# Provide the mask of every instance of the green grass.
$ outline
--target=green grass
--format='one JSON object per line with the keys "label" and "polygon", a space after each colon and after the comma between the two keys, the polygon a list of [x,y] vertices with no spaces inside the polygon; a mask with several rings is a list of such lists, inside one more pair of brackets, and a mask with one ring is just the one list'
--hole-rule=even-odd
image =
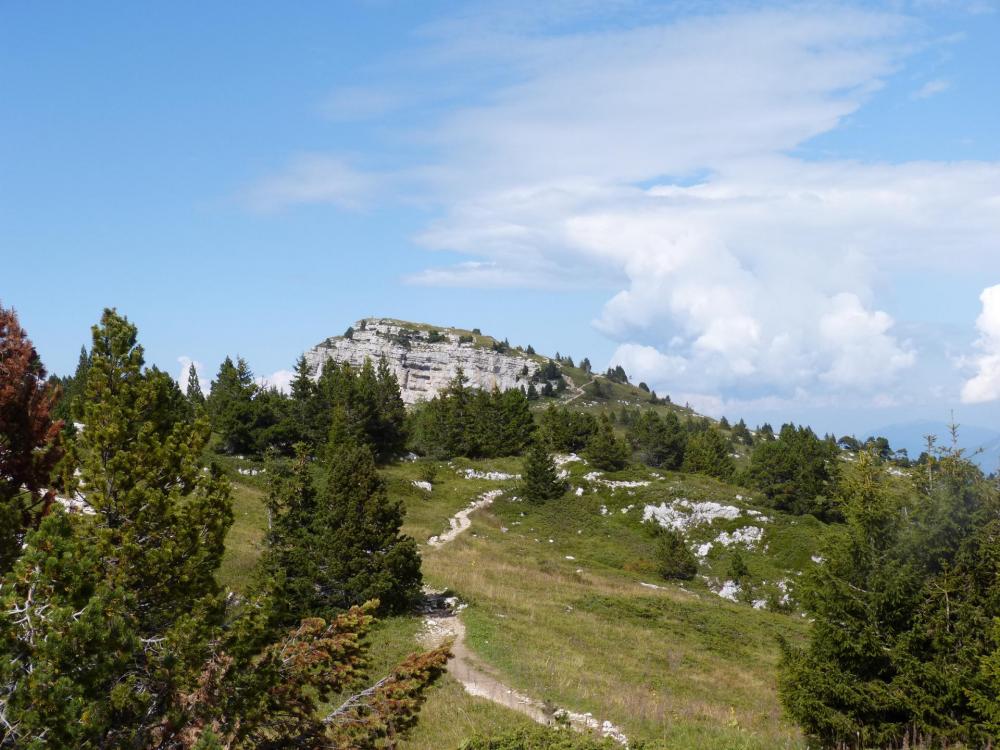
{"label": "green grass", "polygon": [[233,504],[234,522],[227,535],[225,552],[218,574],[219,583],[233,591],[244,592],[250,580],[254,568],[261,553],[264,535],[267,524],[267,513],[264,501],[264,493],[258,488],[243,483],[233,482]]}
{"label": "green grass", "polygon": [[[465,480],[443,464],[433,493],[417,495],[407,490],[408,529],[421,541],[445,528],[449,514],[488,487],[506,486],[508,492],[488,510],[474,514],[472,528],[445,548],[424,550],[424,576],[433,585],[452,588],[470,605],[464,614],[470,646],[511,686],[540,699],[614,721],[636,738],[665,740],[670,747],[803,748],[801,734],[783,719],[774,688],[778,635],[797,641],[804,638],[806,626],[800,617],[757,610],[720,599],[701,578],[678,587],[655,578],[654,538],[641,523],[641,506],[682,497],[754,508],[754,498],[746,491],[703,477],[635,469],[612,476],[621,479],[651,479],[650,487],[571,495],[540,507],[512,501],[515,485]],[[771,520],[765,540],[769,551],[744,553],[753,574],[763,580],[790,579],[816,550],[825,527],[817,521],[785,517],[765,510]],[[731,553],[722,549],[699,571],[710,578],[723,576]],[[452,720],[437,708],[424,717],[431,735]],[[697,530],[706,539],[749,522],[744,519]],[[401,486],[416,470],[406,464],[389,468],[388,475]],[[517,460],[476,462],[477,468],[518,471]],[[579,484],[588,467],[570,463],[571,482]],[[655,583],[660,589],[643,588],[642,582]],[[601,516],[601,504],[611,512]]]}
{"label": "green grass", "polygon": [[[800,732],[783,718],[776,694],[777,637],[804,640],[807,626],[801,616],[768,612],[721,600],[710,588],[724,576],[732,552],[721,547],[709,554],[696,579],[679,585],[659,580],[655,572],[655,537],[641,522],[642,507],[683,497],[759,509],[770,518],[764,540],[767,548],[743,554],[757,582],[793,579],[818,550],[827,527],[813,519],[787,517],[762,508],[752,492],[707,478],[636,467],[605,477],[649,481],[647,488],[595,490],[581,478],[591,469],[580,463],[567,464],[571,485],[588,488],[581,497],[571,493],[541,507],[516,501],[517,483],[465,479],[462,468],[519,473],[521,459],[440,462],[431,493],[412,486],[421,468],[407,461],[385,468],[390,495],[403,501],[407,511],[404,529],[422,545],[424,577],[430,585],[453,590],[470,605],[463,614],[470,646],[509,686],[541,700],[615,722],[633,738],[665,741],[670,748],[804,748]],[[455,748],[475,733],[498,734],[528,725],[528,718],[467,694],[447,677],[429,693],[419,725],[401,747],[411,750]],[[233,523],[219,579],[235,591],[244,588],[259,554],[267,514],[256,479],[235,475]],[[420,618],[396,617],[379,624],[372,633],[372,681],[415,649]],[[483,492],[500,486],[506,493],[489,509],[474,513],[472,528],[442,549],[426,547],[427,538],[448,528],[448,518]],[[693,530],[688,539],[704,541],[750,522],[744,518]]]}

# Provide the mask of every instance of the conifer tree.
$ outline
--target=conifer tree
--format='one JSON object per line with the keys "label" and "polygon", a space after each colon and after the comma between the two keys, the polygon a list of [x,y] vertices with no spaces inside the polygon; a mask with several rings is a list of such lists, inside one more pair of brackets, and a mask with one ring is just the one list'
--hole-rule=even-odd
{"label": "conifer tree", "polygon": [[82,346],[78,359],[78,363],[73,376],[61,378],[62,391],[53,412],[53,417],[68,424],[79,420],[81,415],[81,402],[86,381],[90,358],[86,346]]}
{"label": "conifer tree", "polygon": [[255,449],[256,443],[254,431],[256,418],[253,401],[258,389],[254,382],[252,373],[244,358],[238,358],[235,364],[229,356],[221,364],[218,375],[211,385],[211,390],[206,402],[207,409],[214,429],[221,435],[224,451],[231,453],[250,453]]}
{"label": "conifer tree", "polygon": [[0,307],[0,576],[9,569],[21,548],[26,530],[36,527],[54,500],[55,492],[49,488],[52,473],[63,452],[59,439],[60,423],[53,420],[51,415],[58,394],[56,388],[46,383],[46,371],[13,310]]}
{"label": "conifer tree", "polygon": [[205,406],[205,398],[195,366],[192,362],[188,369],[188,375],[186,387],[186,398],[196,411]]}
{"label": "conifer tree", "polygon": [[373,439],[376,455],[384,461],[404,451],[406,440],[406,410],[402,398],[398,379],[383,356],[379,361],[376,372],[376,400],[377,426]]}
{"label": "conifer tree", "polygon": [[520,492],[529,502],[540,503],[560,497],[566,491],[566,484],[558,475],[558,471],[549,453],[542,442],[534,442],[529,449],[525,457]]}
{"label": "conifer tree", "polygon": [[687,546],[681,533],[674,529],[667,529],[661,528],[657,535],[657,566],[659,574],[666,579],[691,580],[697,572],[697,559]]}
{"label": "conifer tree", "polygon": [[676,415],[669,411],[663,418],[653,410],[645,410],[631,424],[627,433],[628,440],[644,463],[650,466],[676,470],[680,468],[683,462],[687,437],[686,433]]}
{"label": "conifer tree", "polygon": [[586,412],[572,411],[564,407],[558,407],[551,405],[540,415],[539,424],[539,438],[554,451],[579,451],[585,448],[590,439],[597,430],[598,420],[592,415]]}
{"label": "conifer tree", "polygon": [[742,417],[737,424],[733,428],[732,436],[734,440],[746,446],[753,446],[753,437]]}
{"label": "conifer tree", "polygon": [[731,479],[735,471],[735,465],[729,453],[729,447],[726,441],[716,429],[708,428],[697,432],[688,440],[684,455],[683,470],[687,472],[704,474],[725,480]]}
{"label": "conifer tree", "polygon": [[441,675],[449,654],[446,647],[406,659],[383,680],[324,715],[319,708],[355,685],[366,667],[365,633],[370,626],[373,603],[351,609],[328,622],[310,617],[283,631],[274,629],[275,585],[269,582],[225,617],[225,601],[215,581],[225,533],[231,521],[228,485],[216,470],[204,471],[198,462],[209,433],[206,419],[168,421],[161,374],[145,369],[134,326],[109,309],[94,330],[93,360],[87,383],[83,432],[80,438],[81,478],[89,513],[70,515],[57,506],[27,538],[24,550],[0,587],[0,748],[235,748],[265,750],[281,747],[375,748],[382,739],[412,727],[426,687]]}
{"label": "conifer tree", "polygon": [[419,558],[414,540],[400,533],[404,513],[399,502],[388,498],[384,480],[379,476],[369,447],[356,441],[343,408],[338,406],[333,416],[328,444],[326,486],[320,493],[313,488],[305,453],[300,447],[294,470],[275,474],[268,500],[273,519],[267,568],[283,582],[283,598],[288,602],[285,623],[312,616],[327,616],[373,599],[379,600],[383,611],[400,612],[418,596],[421,579]]}
{"label": "conifer tree", "polygon": [[787,424],[782,427],[777,439],[763,440],[754,449],[747,472],[749,481],[764,493],[776,508],[797,514],[810,513],[822,518],[837,518],[837,511],[831,499],[836,494],[837,464],[838,451],[836,446],[818,438],[810,428]]}
{"label": "conifer tree", "polygon": [[4,585],[3,611],[26,614],[2,621],[4,660],[0,710],[16,728],[15,745],[28,746],[43,735],[50,747],[120,747],[145,745],[179,691],[192,684],[206,654],[208,633],[221,620],[222,600],[214,575],[221,558],[224,535],[231,521],[228,486],[217,474],[201,472],[200,455],[208,435],[207,422],[164,421],[162,378],[143,370],[143,354],[133,325],[109,309],[93,332],[93,347],[83,406],[85,428],[79,440],[80,483],[92,514],[71,519],[60,510],[42,522]]}
{"label": "conifer tree", "polygon": [[616,435],[611,421],[606,412],[601,414],[596,430],[589,440],[584,453],[585,458],[595,467],[607,471],[616,471],[624,468],[628,464],[629,450],[625,442]]}

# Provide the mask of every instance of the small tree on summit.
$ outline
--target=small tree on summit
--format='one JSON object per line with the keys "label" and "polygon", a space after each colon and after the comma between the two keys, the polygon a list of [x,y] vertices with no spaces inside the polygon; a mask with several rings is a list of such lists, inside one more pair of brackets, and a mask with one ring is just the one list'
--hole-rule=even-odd
{"label": "small tree on summit", "polygon": [[540,503],[560,497],[566,491],[566,484],[559,476],[551,456],[547,451],[543,443],[536,440],[529,449],[525,457],[520,491],[529,502]]}

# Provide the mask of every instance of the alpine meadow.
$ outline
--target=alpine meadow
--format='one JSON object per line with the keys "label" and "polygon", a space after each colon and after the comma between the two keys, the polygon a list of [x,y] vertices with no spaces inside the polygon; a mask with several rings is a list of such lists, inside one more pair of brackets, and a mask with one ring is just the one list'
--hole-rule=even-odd
{"label": "alpine meadow", "polygon": [[802,2],[513,0],[179,3],[164,5],[0,3],[0,314],[0,750],[989,750],[1000,746],[1000,7],[996,0]]}

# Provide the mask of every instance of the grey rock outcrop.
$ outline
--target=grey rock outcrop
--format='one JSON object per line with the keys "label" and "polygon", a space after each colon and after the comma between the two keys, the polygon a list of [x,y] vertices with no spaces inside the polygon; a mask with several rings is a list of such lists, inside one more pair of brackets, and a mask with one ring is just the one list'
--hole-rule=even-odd
{"label": "grey rock outcrop", "polygon": [[443,328],[433,331],[394,320],[371,318],[355,322],[350,336],[330,337],[304,354],[315,377],[328,359],[361,367],[367,358],[376,363],[383,356],[399,381],[403,402],[409,404],[431,399],[447,386],[460,367],[463,371],[469,387],[483,389],[527,388],[529,379],[540,367],[533,358],[512,352],[498,352],[468,341],[460,341],[460,334],[452,329]]}

